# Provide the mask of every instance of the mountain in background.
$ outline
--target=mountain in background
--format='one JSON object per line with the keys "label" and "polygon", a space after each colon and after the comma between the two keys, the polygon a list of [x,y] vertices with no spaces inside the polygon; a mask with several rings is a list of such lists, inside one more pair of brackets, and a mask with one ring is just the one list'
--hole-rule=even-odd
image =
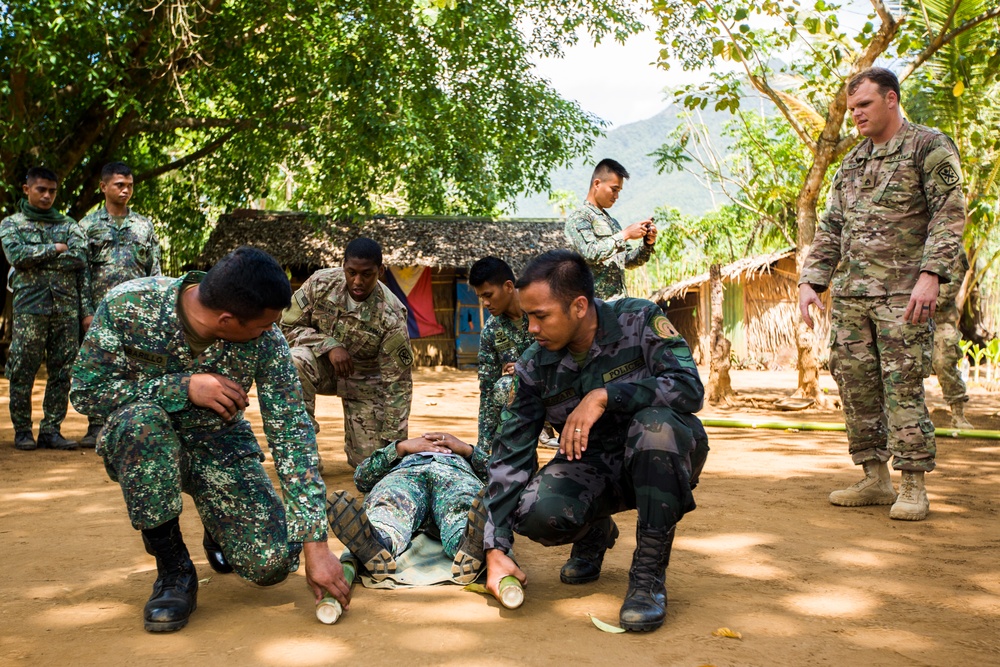
{"label": "mountain in background", "polygon": [[[670,133],[683,121],[677,117],[683,110],[676,105],[672,105],[653,117],[616,128],[596,140],[590,155],[575,162],[571,167],[558,170],[550,174],[551,191],[564,190],[575,193],[582,204],[585,199],[594,165],[601,159],[609,157],[621,162],[630,173],[618,201],[610,212],[623,226],[648,217],[660,206],[676,207],[686,214],[698,216],[726,202],[725,196],[718,193],[714,195],[692,175],[684,171],[659,174],[651,153],[669,140]],[[551,218],[559,216],[549,201],[549,193],[541,193],[516,199],[509,216],[525,218]],[[707,109],[701,112],[701,120],[707,127],[717,152],[724,155],[728,142],[722,135],[725,123],[733,118],[728,112],[715,112]]]}

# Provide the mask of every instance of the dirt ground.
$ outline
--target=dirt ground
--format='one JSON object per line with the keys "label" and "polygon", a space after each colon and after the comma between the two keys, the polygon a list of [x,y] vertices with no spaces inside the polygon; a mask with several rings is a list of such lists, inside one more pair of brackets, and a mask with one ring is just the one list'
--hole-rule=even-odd
{"label": "dirt ground", "polygon": [[[200,547],[201,528],[190,502],[180,520],[202,578],[198,609],[187,628],[176,634],[152,635],[142,631],[141,611],[155,576],[155,566],[128,523],[121,495],[93,452],[16,452],[6,407],[7,381],[0,384],[0,664],[51,665],[390,665],[675,665],[679,666],[1000,665],[1000,441],[939,439],[939,469],[928,478],[932,515],[920,524],[889,521],[887,507],[844,509],[827,504],[828,492],[857,481],[843,434],[709,428],[712,450],[696,496],[699,508],[681,522],[667,578],[670,600],[666,626],[651,634],[605,634],[590,624],[588,612],[614,624],[626,585],[634,534],[635,512],[619,515],[623,538],[608,555],[600,581],[579,587],[562,586],[557,574],[569,548],[543,548],[521,537],[517,547],[529,580],[525,605],[515,612],[456,586],[391,591],[355,589],[351,610],[333,627],[318,623],[301,571],[277,587],[261,589],[209,570]],[[422,370],[416,374],[411,434],[441,428],[474,440],[478,393],[473,372]],[[337,398],[320,400],[323,428],[320,440],[330,489],[354,488],[341,446],[342,414]],[[745,393],[776,397],[795,385],[793,373],[735,372],[734,385]],[[1000,429],[1000,395],[974,389],[968,414],[979,428]],[[702,416],[736,416],[837,421],[838,412],[816,410],[793,413],[707,409]],[[78,437],[85,431],[85,419],[71,411],[63,433]],[[944,416],[940,393],[932,378],[928,398],[935,420]],[[742,640],[712,636],[722,626],[741,632]],[[36,383],[36,421],[43,387]],[[835,393],[834,383],[825,375],[822,386]],[[259,412],[248,412],[259,434]]]}

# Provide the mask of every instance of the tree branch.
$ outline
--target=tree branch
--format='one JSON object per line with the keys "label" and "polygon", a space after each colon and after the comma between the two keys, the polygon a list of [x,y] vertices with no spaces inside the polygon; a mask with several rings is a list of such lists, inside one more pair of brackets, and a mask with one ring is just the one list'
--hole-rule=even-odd
{"label": "tree branch", "polygon": [[942,31],[947,28],[953,18],[958,2],[956,1],[952,13],[949,17],[949,23],[944,26],[941,33],[919,54],[916,59],[907,66],[898,78],[901,83],[921,65],[936,54],[939,50],[951,42],[960,35],[991,19],[1000,17],[1000,4],[964,22],[951,31],[946,33]]}
{"label": "tree branch", "polygon": [[198,150],[174,161],[135,176],[134,182],[138,183],[155,178],[161,175],[188,165],[211,154],[217,150],[234,136],[235,136],[240,128],[233,128],[217,139],[204,146]]}

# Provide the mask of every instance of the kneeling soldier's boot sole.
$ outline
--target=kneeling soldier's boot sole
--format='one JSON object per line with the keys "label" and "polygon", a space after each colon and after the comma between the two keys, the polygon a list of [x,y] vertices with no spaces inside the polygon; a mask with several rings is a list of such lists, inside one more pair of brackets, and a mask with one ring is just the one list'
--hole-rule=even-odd
{"label": "kneeling soldier's boot sole", "polygon": [[396,563],[393,556],[376,538],[362,503],[348,492],[340,491],[331,494],[328,499],[327,514],[331,529],[338,538],[364,566],[374,581],[379,582],[396,572]]}

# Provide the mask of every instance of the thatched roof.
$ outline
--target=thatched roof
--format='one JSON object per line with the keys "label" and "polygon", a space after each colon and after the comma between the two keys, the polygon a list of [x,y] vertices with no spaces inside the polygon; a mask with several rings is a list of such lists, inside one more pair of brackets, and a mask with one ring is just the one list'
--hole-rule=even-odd
{"label": "thatched roof", "polygon": [[344,246],[358,236],[368,236],[381,244],[385,264],[397,266],[468,267],[482,256],[493,255],[503,258],[517,272],[536,256],[550,249],[567,247],[562,221],[542,220],[441,217],[377,217],[357,222],[338,221],[314,214],[239,210],[221,216],[200,257],[200,263],[209,267],[239,245],[253,245],[271,254],[284,266],[325,267],[339,266],[342,262]]}
{"label": "thatched roof", "polygon": [[[770,273],[773,265],[780,260],[794,255],[794,248],[787,248],[773,253],[745,258],[721,267],[721,273],[723,281],[738,282],[756,277],[763,273]],[[710,275],[706,272],[673,284],[653,293],[649,300],[662,304],[669,300],[684,297],[688,291],[701,285],[709,282]]]}

